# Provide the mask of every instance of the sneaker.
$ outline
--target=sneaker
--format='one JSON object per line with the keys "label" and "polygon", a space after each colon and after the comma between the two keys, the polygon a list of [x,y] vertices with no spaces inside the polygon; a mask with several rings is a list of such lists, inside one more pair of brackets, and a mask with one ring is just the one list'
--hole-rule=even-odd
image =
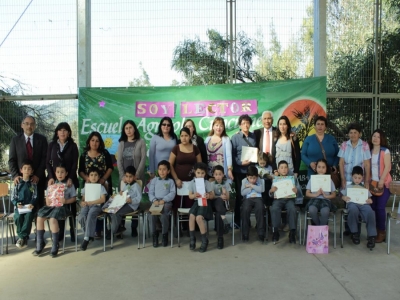
{"label": "sneaker", "polygon": [[16,247],[20,249],[24,247],[26,244],[26,243],[25,239],[21,239],[19,238],[16,243]]}
{"label": "sneaker", "polygon": [[376,247],[375,246],[375,237],[368,237],[367,247],[372,250],[372,248]]}
{"label": "sneaker", "polygon": [[89,242],[90,241],[84,240],[83,241],[80,248],[81,248],[82,251],[85,251],[87,248]]}
{"label": "sneaker", "polygon": [[352,239],[353,243],[357,245],[360,244],[360,237],[359,233],[353,233],[352,235]]}

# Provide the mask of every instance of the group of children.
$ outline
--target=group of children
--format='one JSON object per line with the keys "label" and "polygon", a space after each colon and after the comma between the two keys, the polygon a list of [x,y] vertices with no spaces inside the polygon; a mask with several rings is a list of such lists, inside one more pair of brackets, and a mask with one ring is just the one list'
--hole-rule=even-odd
{"label": "group of children", "polygon": [[[242,182],[241,194],[243,198],[241,210],[242,228],[242,238],[244,242],[249,240],[250,213],[254,209],[259,240],[264,242],[267,223],[264,222],[266,185],[269,189],[267,195],[273,199],[270,209],[273,237],[273,241],[279,241],[279,227],[281,223],[281,214],[283,207],[287,212],[287,221],[289,225],[289,243],[296,243],[296,210],[294,198],[284,198],[276,199],[275,194],[278,188],[272,184],[272,169],[268,162],[268,157],[264,153],[259,155],[257,166],[250,165],[247,170],[246,178]],[[195,178],[189,183],[189,198],[195,201],[189,212],[190,251],[196,249],[195,227],[197,222],[201,236],[201,244],[199,252],[207,252],[208,240],[204,220],[211,220],[215,211],[216,218],[217,248],[222,250],[224,246],[223,234],[229,232],[230,227],[225,217],[229,204],[230,184],[225,180],[223,166],[215,166],[213,170],[214,181],[206,181],[207,165],[200,162],[194,165]],[[60,201],[63,205],[55,207],[47,196],[46,205],[37,212],[37,245],[32,255],[38,256],[42,253],[46,244],[44,238],[44,221],[49,218],[53,244],[50,253],[52,257],[57,257],[59,246],[58,240],[59,232],[58,220],[65,220],[70,214],[66,205],[76,203],[76,190],[73,185],[67,186],[67,172],[65,166],[59,165],[56,169],[56,183],[65,185],[64,196]],[[158,177],[153,178],[149,185],[149,200],[156,205],[163,205],[161,216],[151,215],[151,226],[154,247],[159,247],[159,234],[156,228],[157,219],[161,217],[162,233],[162,246],[166,247],[168,243],[169,220],[172,209],[172,202],[176,194],[175,184],[170,175],[170,163],[165,160],[158,163]],[[31,161],[27,160],[21,166],[22,177],[13,190],[12,202],[16,208],[14,216],[18,234],[17,247],[21,248],[26,245],[31,229],[36,201],[36,185],[29,180],[33,171]],[[372,249],[375,245],[376,228],[375,223],[375,215],[370,206],[372,202],[370,196],[364,205],[351,202],[346,189],[341,191],[348,208],[348,223],[354,244],[360,244],[360,237],[358,225],[360,216],[366,222],[368,238],[367,246]],[[111,214],[111,234],[120,235],[125,228],[120,224],[125,215],[138,209],[142,196],[141,187],[136,181],[136,169],[131,165],[125,171],[125,185],[120,193],[127,192],[126,204],[115,213]],[[85,201],[85,188],[82,189],[81,211],[78,220],[84,232],[84,237],[80,250],[86,250],[90,241],[94,239],[97,218],[111,202],[112,198],[105,204],[107,193],[102,185],[100,199]],[[308,181],[305,195],[310,198],[306,206],[314,225],[327,225],[330,211],[337,210],[330,200],[336,197],[336,190],[332,181],[330,192],[323,191],[311,192],[311,180]],[[363,168],[354,166],[352,175],[353,181],[351,185],[361,186],[363,178]],[[329,174],[329,168],[325,159],[319,159],[316,166],[316,174],[322,175]],[[289,171],[287,161],[280,161],[278,165],[277,176],[288,176]],[[99,171],[95,168],[88,170],[90,184],[99,182]],[[204,179],[205,194],[197,193],[195,179]],[[297,194],[297,188],[293,186],[292,193]]]}

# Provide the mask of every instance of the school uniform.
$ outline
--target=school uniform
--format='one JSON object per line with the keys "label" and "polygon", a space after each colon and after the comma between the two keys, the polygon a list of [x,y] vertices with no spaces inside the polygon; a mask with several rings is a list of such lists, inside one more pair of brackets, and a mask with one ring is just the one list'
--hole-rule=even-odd
{"label": "school uniform", "polygon": [[[66,219],[69,214],[71,213],[69,209],[66,207],[69,205],[64,205],[62,206],[57,207],[51,206],[45,206],[39,210],[38,215],[38,217],[47,218],[53,218],[58,220],[62,220]],[[67,187],[64,191],[64,199],[67,200],[71,198],[76,197],[76,190],[73,184],[71,187]],[[56,181],[56,185],[63,182]],[[72,204],[75,205],[75,203]]]}
{"label": "school uniform", "polygon": [[30,234],[33,220],[34,216],[34,211],[23,214],[19,214],[18,204],[26,205],[30,204],[36,207],[37,199],[37,185],[29,180],[25,181],[21,178],[19,183],[15,186],[12,195],[12,202],[16,208],[14,212],[14,221],[17,227],[17,234],[19,238],[27,240]]}
{"label": "school uniform", "polygon": [[[96,231],[96,226],[97,216],[101,214],[102,210],[101,204],[95,204],[97,205],[86,206],[82,208],[80,213],[78,217],[78,221],[85,232],[84,237],[94,237],[95,229]],[[103,185],[101,185],[101,195],[107,195],[107,191]],[[84,187],[81,191],[83,196],[85,193],[85,188]],[[86,183],[89,184],[91,183]]]}
{"label": "school uniform", "polygon": [[[311,199],[310,199],[306,205],[305,209],[309,212],[311,218],[315,225],[327,225],[328,223],[329,215],[330,211],[336,211],[337,207],[333,204],[331,200],[325,198],[324,195],[320,195]],[[336,190],[335,185],[331,179],[331,185],[330,192],[323,192],[329,195]],[[306,189],[311,191],[311,178],[307,184]],[[318,211],[320,212],[321,216],[318,216]]]}
{"label": "school uniform", "polygon": [[[142,193],[140,185],[135,182],[133,185],[127,184],[122,190],[123,192],[127,191],[127,199],[130,198],[132,202],[124,204],[116,213],[110,214],[111,222],[111,231],[114,235],[118,231],[122,218],[127,214],[137,210],[139,207],[142,197]],[[103,209],[107,207],[113,201],[110,199],[107,204],[103,206]]]}
{"label": "school uniform", "polygon": [[[167,234],[170,224],[169,219],[170,221],[170,213],[172,209],[173,201],[176,195],[176,187],[174,181],[170,178],[161,179],[160,177],[156,177],[151,180],[148,195],[149,195],[149,199],[152,203],[158,200],[164,200],[164,204],[162,213],[161,218],[162,230],[162,234]],[[156,233],[156,223],[160,215],[151,215],[151,227],[152,233]]]}
{"label": "school uniform", "polygon": [[246,178],[242,180],[241,187],[241,194],[243,197],[243,201],[241,209],[242,229],[242,233],[244,237],[248,237],[249,233],[250,215],[253,208],[254,208],[255,215],[257,224],[257,232],[259,236],[264,236],[265,231],[264,216],[264,206],[262,196],[262,194],[265,190],[264,180],[258,178],[252,189],[245,186],[251,183]]}
{"label": "school uniform", "polygon": [[[359,204],[352,202],[347,202],[348,217],[347,220],[351,233],[358,233],[359,229],[358,230],[359,219],[360,215],[364,222],[366,222],[367,233],[368,237],[375,237],[377,234],[375,216],[374,212],[369,204]],[[357,187],[365,187],[362,185],[358,185],[351,183],[353,184],[347,185],[345,189],[341,191],[342,195],[345,196],[347,195],[347,189]],[[371,194],[368,190],[368,197],[371,198]]]}
{"label": "school uniform", "polygon": [[[216,225],[217,233],[218,237],[222,237],[224,232],[224,224],[223,220],[221,216],[225,216],[227,211],[226,204],[227,200],[229,204],[229,193],[231,192],[231,188],[230,184],[226,181],[221,182],[223,183],[218,183],[215,181],[211,183],[211,188],[214,193],[215,197],[213,201],[211,201],[216,214],[216,219],[217,223]],[[223,187],[228,193],[228,198],[225,202],[221,197]]]}
{"label": "school uniform", "polygon": [[[272,205],[270,209],[272,226],[275,228],[279,227],[281,223],[281,217],[282,209],[285,208],[287,212],[287,220],[289,225],[289,229],[291,230],[295,230],[296,228],[296,215],[295,198],[284,198],[276,199],[274,194],[273,196],[274,198]],[[270,196],[272,196],[271,193]]]}
{"label": "school uniform", "polygon": [[[208,220],[212,220],[213,216],[212,208],[211,205],[210,200],[207,200],[207,206],[200,206],[198,205],[198,201],[196,197],[192,206],[188,213],[196,216],[202,215],[208,222]],[[195,179],[193,179],[189,184],[189,192],[195,194],[197,193]],[[204,180],[206,193],[208,193],[212,191],[211,183],[208,181]]]}

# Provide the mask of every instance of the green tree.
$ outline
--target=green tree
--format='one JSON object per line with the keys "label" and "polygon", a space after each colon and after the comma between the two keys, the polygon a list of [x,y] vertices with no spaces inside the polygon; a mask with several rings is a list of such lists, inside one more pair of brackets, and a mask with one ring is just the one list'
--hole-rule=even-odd
{"label": "green tree", "polygon": [[[187,85],[198,85],[221,84],[228,83],[230,76],[229,62],[228,59],[229,41],[215,30],[209,29],[207,32],[208,42],[203,42],[197,37],[193,39],[186,39],[182,42],[174,49],[171,67],[179,73],[183,74],[184,80],[182,84]],[[257,81],[260,77],[253,68],[253,60],[257,55],[254,41],[247,36],[244,32],[239,32],[237,36],[236,47],[236,62],[234,69],[236,80],[243,83]]]}
{"label": "green tree", "polygon": [[148,74],[143,67],[141,61],[139,64],[139,67],[141,71],[141,75],[137,78],[136,78],[129,82],[129,86],[132,87],[149,87],[153,85],[150,83],[150,79]]}

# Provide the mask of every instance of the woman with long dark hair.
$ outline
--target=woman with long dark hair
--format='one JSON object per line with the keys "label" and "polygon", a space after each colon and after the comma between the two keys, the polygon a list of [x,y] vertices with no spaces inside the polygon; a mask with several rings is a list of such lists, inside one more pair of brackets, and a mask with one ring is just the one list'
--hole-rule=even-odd
{"label": "woman with long dark hair", "polygon": [[[48,177],[48,185],[54,184],[56,179],[55,171],[58,165],[62,164],[67,172],[67,186],[69,187],[74,186],[75,189],[79,187],[79,183],[77,175],[77,171],[79,154],[78,148],[72,137],[72,131],[70,125],[66,122],[60,122],[54,130],[54,134],[52,140],[49,144],[47,149],[46,166]],[[65,221],[58,221],[60,230],[59,239],[62,240],[64,236],[64,231]],[[68,204],[68,208],[75,217],[76,213],[76,203]],[[71,241],[75,242],[75,233],[74,228],[70,225],[70,231]],[[73,225],[73,222],[69,223]]]}
{"label": "woman with long dark hair", "polygon": [[283,160],[287,162],[289,169],[289,174],[297,176],[298,175],[301,161],[300,147],[298,139],[295,136],[291,138],[291,125],[289,120],[287,116],[282,116],[278,119],[277,126],[277,136],[274,140],[274,144],[272,150],[272,155],[275,159],[273,167],[274,170],[277,170],[277,166],[279,162]]}

